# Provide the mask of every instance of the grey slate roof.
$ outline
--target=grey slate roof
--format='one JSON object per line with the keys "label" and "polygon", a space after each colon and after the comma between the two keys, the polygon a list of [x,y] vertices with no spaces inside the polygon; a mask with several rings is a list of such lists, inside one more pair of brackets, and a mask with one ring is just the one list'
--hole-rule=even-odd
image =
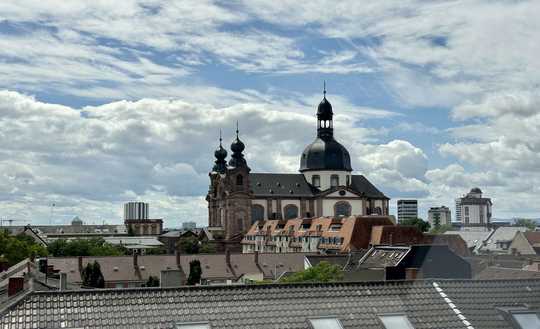
{"label": "grey slate roof", "polygon": [[399,283],[357,283],[227,286],[219,286],[167,289],[151,289],[98,290],[69,292],[36,292],[31,294],[1,317],[0,327],[10,324],[15,328],[71,328],[75,327],[94,328],[173,328],[176,322],[210,321],[211,328],[309,328],[306,318],[329,315],[338,317],[345,328],[384,328],[376,316],[381,313],[405,313],[416,329],[431,328],[465,328],[457,316],[429,282],[403,282]]}
{"label": "grey slate roof", "polygon": [[537,312],[540,308],[540,280],[502,280],[480,281],[442,281],[438,283],[443,292],[448,296],[456,306],[472,325],[474,328],[505,329],[514,329],[508,321],[497,308],[527,306]]}
{"label": "grey slate roof", "polygon": [[[290,174],[268,173],[250,173],[250,187],[256,197],[274,196],[289,197],[312,197],[317,195],[320,191],[309,184],[306,180],[303,174]],[[370,198],[388,198],[372,184],[362,175],[352,175],[350,188],[353,190]]]}

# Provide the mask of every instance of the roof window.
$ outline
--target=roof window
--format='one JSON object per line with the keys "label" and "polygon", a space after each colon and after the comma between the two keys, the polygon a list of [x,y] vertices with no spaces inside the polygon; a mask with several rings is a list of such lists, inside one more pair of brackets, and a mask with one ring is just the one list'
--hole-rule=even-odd
{"label": "roof window", "polygon": [[314,318],[308,319],[308,321],[313,329],[343,329],[343,327],[340,322],[339,319],[332,317],[323,317],[319,318]]}
{"label": "roof window", "polygon": [[534,312],[514,312],[513,311],[512,316],[519,326],[520,329],[533,329],[540,328],[540,320],[538,316],[539,315]]}
{"label": "roof window", "polygon": [[379,316],[380,319],[386,329],[415,329],[409,321],[406,315],[393,314],[391,315],[383,315]]}

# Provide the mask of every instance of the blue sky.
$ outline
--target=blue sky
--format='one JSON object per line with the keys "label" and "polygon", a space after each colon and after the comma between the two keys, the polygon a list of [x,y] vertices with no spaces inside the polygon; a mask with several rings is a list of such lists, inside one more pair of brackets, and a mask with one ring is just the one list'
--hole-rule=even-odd
{"label": "blue sky", "polygon": [[312,1],[301,5],[296,1],[174,1],[132,0],[119,2],[45,1],[26,0],[0,4],[0,132],[0,200],[5,216],[28,222],[65,222],[76,215],[88,222],[120,222],[122,202],[141,199],[151,203],[151,216],[166,218],[166,225],[175,226],[186,219],[206,224],[206,205],[204,200],[218,132],[221,127],[228,142],[238,119],[251,168],[255,171],[297,172],[300,152],[315,137],[314,113],[321,96],[323,81],[327,81],[328,97],[334,106],[337,138],[350,150],[355,171],[366,176],[392,198],[419,197],[422,217],[429,206],[452,205],[453,199],[477,185],[494,201],[494,217],[539,217],[538,195],[540,183],[538,134],[540,130],[539,3],[532,1]]}

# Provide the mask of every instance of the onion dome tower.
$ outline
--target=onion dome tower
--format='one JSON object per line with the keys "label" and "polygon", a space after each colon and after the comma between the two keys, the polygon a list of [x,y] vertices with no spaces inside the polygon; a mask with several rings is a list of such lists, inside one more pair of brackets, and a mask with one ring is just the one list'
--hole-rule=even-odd
{"label": "onion dome tower", "polygon": [[242,152],[244,151],[245,147],[244,143],[239,139],[239,137],[238,122],[237,121],[236,138],[232,143],[231,146],[232,155],[231,153],[231,158],[229,162],[229,166],[234,168],[238,168],[247,167],[247,163]]}
{"label": "onion dome tower", "polygon": [[326,98],[326,84],[324,84],[323,98],[317,109],[317,136],[314,142],[306,147],[301,157],[300,172],[328,170],[341,171],[352,171],[350,157],[349,153],[346,148],[334,139],[333,132],[333,113],[332,106]]}
{"label": "onion dome tower", "polygon": [[217,173],[224,174],[227,168],[227,161],[226,163],[227,152],[222,146],[222,138],[221,131],[220,129],[219,147],[214,153],[216,159],[212,170]]}

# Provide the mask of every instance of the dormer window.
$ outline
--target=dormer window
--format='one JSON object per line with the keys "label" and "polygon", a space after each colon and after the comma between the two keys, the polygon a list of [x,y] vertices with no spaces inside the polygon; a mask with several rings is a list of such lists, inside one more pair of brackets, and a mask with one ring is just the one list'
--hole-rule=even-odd
{"label": "dormer window", "polygon": [[320,186],[320,176],[318,175],[313,175],[312,178],[312,185],[315,187],[319,188]]}
{"label": "dormer window", "polygon": [[335,187],[339,186],[339,176],[337,175],[331,175],[330,181],[331,185],[331,187]]}

